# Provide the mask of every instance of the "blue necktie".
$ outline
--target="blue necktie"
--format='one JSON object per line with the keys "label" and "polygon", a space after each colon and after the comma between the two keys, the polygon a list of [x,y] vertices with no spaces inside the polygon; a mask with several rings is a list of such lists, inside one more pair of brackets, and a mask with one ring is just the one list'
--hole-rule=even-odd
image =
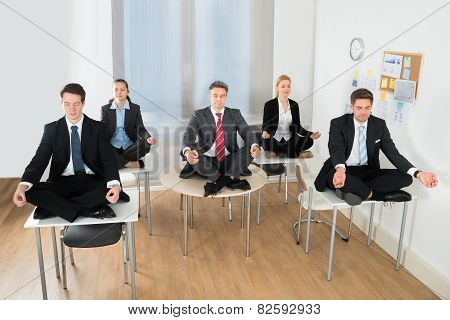
{"label": "blue necktie", "polygon": [[358,139],[359,145],[359,152],[360,158],[359,165],[363,165],[367,164],[367,159],[368,161],[367,154],[366,140],[365,133],[365,126],[360,126],[358,127],[359,131]]}
{"label": "blue necktie", "polygon": [[72,132],[71,133],[71,142],[72,156],[73,166],[75,174],[85,174],[84,164],[81,155],[81,147],[80,138],[77,129],[79,128],[75,125],[71,127]]}

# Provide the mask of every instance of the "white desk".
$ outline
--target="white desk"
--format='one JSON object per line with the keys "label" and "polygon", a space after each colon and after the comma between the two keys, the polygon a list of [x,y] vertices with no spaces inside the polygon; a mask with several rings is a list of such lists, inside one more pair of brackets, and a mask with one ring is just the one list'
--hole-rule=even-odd
{"label": "white desk", "polygon": [[[195,175],[191,178],[187,179],[181,179],[178,172],[172,172],[169,174],[161,175],[160,179],[165,187],[183,195],[184,195],[185,206],[184,217],[184,231],[185,235],[184,244],[184,255],[187,256],[188,252],[188,218],[190,218],[191,229],[192,227],[193,212],[192,207],[192,197],[199,197],[203,198],[204,192],[204,186],[208,179]],[[247,202],[247,215],[246,244],[246,256],[247,258],[250,254],[250,193],[256,191],[263,187],[267,181],[267,176],[264,171],[256,166],[252,165],[248,168],[253,172],[251,176],[240,177],[242,179],[246,179],[249,183],[252,189],[247,191],[239,190],[231,190],[225,187],[217,193],[217,195],[207,197],[210,198],[223,198],[239,196],[243,196],[243,202],[241,210],[241,228],[245,227],[244,226],[243,211],[245,207],[244,203]]]}
{"label": "white desk", "polygon": [[[137,188],[140,193],[140,186],[141,176],[145,177],[144,178],[145,201],[146,212],[147,222],[147,231],[150,236],[152,233],[152,224],[150,194],[150,185],[149,187],[150,173],[151,169],[149,164],[146,164],[146,167],[142,168],[128,168],[120,169],[119,172],[136,174],[137,178],[137,184],[138,182]],[[139,202],[139,208],[140,206],[140,200]]]}
{"label": "white desk", "polygon": [[[328,261],[327,280],[331,280],[332,264],[334,249],[334,242],[336,229],[337,207],[352,207],[348,204],[337,197],[334,191],[328,189],[320,194],[333,208],[333,214],[330,235],[329,256]],[[398,246],[397,258],[395,270],[399,270],[402,247],[407,212],[408,210],[408,202],[404,202],[403,213]],[[313,193],[315,189],[311,186],[309,186],[308,205],[308,213],[306,241],[305,248],[305,252],[309,253],[309,237],[310,233],[311,211]],[[368,247],[371,243],[372,233],[375,204],[379,201],[369,200],[365,200],[359,205],[371,204],[370,218],[368,234]]]}
{"label": "white desk", "polygon": [[288,184],[287,177],[288,177],[287,172],[287,165],[290,164],[294,164],[299,163],[307,159],[305,158],[301,158],[295,157],[297,158],[281,157],[276,156],[274,157],[266,157],[266,153],[262,148],[260,157],[257,158],[253,160],[253,161],[259,165],[274,164],[282,164],[286,167],[285,178],[285,204],[289,203],[288,202],[288,187],[287,189]]}
{"label": "white desk", "polygon": [[48,300],[46,284],[44,264],[42,250],[42,244],[40,232],[40,228],[48,227],[52,228],[52,236],[56,270],[57,277],[59,278],[59,262],[57,252],[55,229],[55,227],[61,227],[77,225],[107,224],[112,223],[126,223],[128,232],[129,232],[128,241],[130,260],[130,266],[132,293],[132,299],[136,299],[135,276],[135,261],[134,232],[134,222],[138,220],[138,212],[137,208],[138,198],[138,192],[129,192],[130,202],[125,203],[121,202],[110,206],[116,214],[116,218],[105,219],[101,219],[82,217],[77,218],[73,223],[71,223],[59,217],[57,217],[41,220],[37,220],[33,218],[34,210],[25,223],[23,228],[34,228],[36,237],[38,257],[40,272],[43,299]]}
{"label": "white desk", "polygon": [[[288,202],[288,182],[287,165],[301,163],[309,158],[302,158],[296,157],[298,158],[280,157],[277,156],[273,157],[266,157],[266,153],[262,148],[260,157],[252,160],[259,165],[274,164],[282,164],[286,167],[285,176],[285,199],[284,201],[286,205]],[[258,199],[257,224],[260,224],[261,196],[261,190],[259,190]]]}

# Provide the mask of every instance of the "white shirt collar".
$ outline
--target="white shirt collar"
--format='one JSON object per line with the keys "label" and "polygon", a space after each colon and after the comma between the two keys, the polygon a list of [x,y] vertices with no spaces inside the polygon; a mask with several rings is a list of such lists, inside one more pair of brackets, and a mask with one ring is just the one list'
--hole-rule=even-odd
{"label": "white shirt collar", "polygon": [[[124,104],[123,109],[128,109],[129,111],[130,107],[128,99],[126,99]],[[110,110],[111,109],[119,109],[114,99],[111,104]]]}
{"label": "white shirt collar", "polygon": [[355,128],[356,129],[361,126],[362,126],[366,127],[364,128],[367,129],[367,125],[368,121],[367,119],[364,123],[359,123],[354,116],[353,117]]}
{"label": "white shirt collar", "polygon": [[224,114],[225,108],[226,107],[222,108],[223,109],[219,112],[217,112],[211,105],[210,109],[214,117],[217,117],[216,113],[218,113],[222,114],[222,119]]}
{"label": "white shirt collar", "polygon": [[[283,112],[284,110],[281,100],[277,97],[279,108],[283,108]],[[287,103],[288,101],[288,106],[287,110],[291,109],[290,108],[290,106],[289,99],[288,99]]]}
{"label": "white shirt collar", "polygon": [[71,131],[71,127],[75,125],[76,126],[78,127],[78,132],[82,131],[81,130],[84,118],[84,114],[82,114],[82,116],[80,120],[76,123],[75,124],[70,121],[67,117],[66,115],[65,118],[69,131]]}

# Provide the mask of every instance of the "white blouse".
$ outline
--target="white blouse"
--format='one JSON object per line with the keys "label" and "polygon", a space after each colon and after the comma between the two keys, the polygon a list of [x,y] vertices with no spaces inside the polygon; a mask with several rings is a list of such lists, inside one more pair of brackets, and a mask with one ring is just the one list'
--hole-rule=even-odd
{"label": "white blouse", "polygon": [[288,107],[286,111],[284,109],[280,100],[278,98],[279,112],[279,119],[278,126],[277,130],[274,135],[274,139],[280,142],[283,137],[287,142],[291,137],[290,126],[292,123],[292,115],[290,107],[289,100],[288,101]]}

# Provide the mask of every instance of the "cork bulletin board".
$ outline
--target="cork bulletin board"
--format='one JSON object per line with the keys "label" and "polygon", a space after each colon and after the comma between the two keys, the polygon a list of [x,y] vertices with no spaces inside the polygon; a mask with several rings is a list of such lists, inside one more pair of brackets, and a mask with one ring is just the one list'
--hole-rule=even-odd
{"label": "cork bulletin board", "polygon": [[381,73],[380,85],[379,89],[386,92],[394,93],[397,78],[398,80],[407,80],[416,82],[415,97],[417,99],[418,88],[420,87],[420,77],[423,60],[423,54],[417,53],[412,53],[389,51],[385,51],[383,57]]}

